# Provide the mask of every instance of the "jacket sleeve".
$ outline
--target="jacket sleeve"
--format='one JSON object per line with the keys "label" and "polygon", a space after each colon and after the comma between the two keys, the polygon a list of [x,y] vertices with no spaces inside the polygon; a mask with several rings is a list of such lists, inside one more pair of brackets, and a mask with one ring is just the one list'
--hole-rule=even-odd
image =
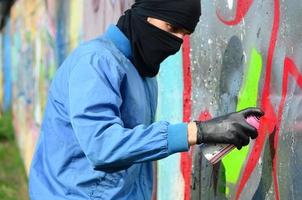
{"label": "jacket sleeve", "polygon": [[92,54],[81,57],[70,73],[69,82],[69,109],[72,126],[79,143],[86,156],[93,166],[102,169],[127,166],[136,163],[160,159],[173,153],[188,150],[187,135],[187,125],[183,123],[172,125],[165,121],[156,122],[148,126],[142,124],[137,126],[132,129],[125,128],[121,119],[120,107],[123,102],[120,91],[120,86],[124,77],[124,73],[120,70],[117,62],[96,54]]}

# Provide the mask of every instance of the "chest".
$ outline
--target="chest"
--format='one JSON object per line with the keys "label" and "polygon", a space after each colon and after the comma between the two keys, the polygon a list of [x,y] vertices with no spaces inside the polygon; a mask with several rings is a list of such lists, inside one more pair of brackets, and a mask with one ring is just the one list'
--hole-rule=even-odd
{"label": "chest", "polygon": [[157,104],[157,84],[156,79],[146,78],[148,79],[134,78],[130,76],[122,83],[121,91],[123,102],[120,110],[122,119],[126,128],[132,128],[139,124],[143,124],[148,125],[153,122],[155,115],[156,108]]}

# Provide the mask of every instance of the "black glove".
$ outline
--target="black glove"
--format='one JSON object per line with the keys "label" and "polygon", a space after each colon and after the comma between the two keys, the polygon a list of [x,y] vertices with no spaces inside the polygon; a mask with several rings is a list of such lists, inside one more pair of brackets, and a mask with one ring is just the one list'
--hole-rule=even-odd
{"label": "black glove", "polygon": [[206,121],[202,122],[199,121],[195,121],[198,129],[197,136],[197,144],[206,143],[212,143],[231,144],[235,145],[239,149],[249,144],[249,138],[255,139],[258,136],[257,129],[246,122],[246,118],[250,116],[255,116],[259,118],[263,116],[264,112],[257,108],[249,108],[239,112],[235,112]]}

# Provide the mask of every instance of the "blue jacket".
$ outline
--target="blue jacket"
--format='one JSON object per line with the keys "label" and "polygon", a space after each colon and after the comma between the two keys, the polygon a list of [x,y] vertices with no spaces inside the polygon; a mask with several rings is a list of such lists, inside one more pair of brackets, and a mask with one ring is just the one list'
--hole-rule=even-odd
{"label": "blue jacket", "polygon": [[187,124],[181,123],[172,125],[165,121],[153,122],[156,110],[157,94],[157,84],[155,78],[142,78],[129,60],[131,56],[130,42],[116,26],[111,25],[103,36],[87,42],[81,45],[71,53],[58,70],[52,82],[48,95],[48,99],[38,142],[31,166],[29,181],[30,199],[35,200],[53,200],[114,199],[128,199],[135,200],[150,199],[152,191],[152,161],[166,157],[173,153],[188,150],[187,135]]}

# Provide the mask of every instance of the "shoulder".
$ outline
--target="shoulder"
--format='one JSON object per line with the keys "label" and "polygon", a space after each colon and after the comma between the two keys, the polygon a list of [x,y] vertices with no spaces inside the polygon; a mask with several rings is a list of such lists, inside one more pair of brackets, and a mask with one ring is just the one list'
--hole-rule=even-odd
{"label": "shoulder", "polygon": [[70,78],[78,80],[87,78],[88,79],[98,79],[106,82],[112,85],[119,86],[125,78],[127,74],[125,67],[124,59],[120,52],[116,51],[113,45],[109,40],[105,40],[101,38],[96,38],[96,39],[85,42],[78,46],[71,55],[72,64],[70,70]]}
{"label": "shoulder", "polygon": [[88,65],[94,68],[98,71],[108,72],[121,74],[125,73],[123,69],[123,65],[126,59],[121,52],[117,51],[115,47],[110,40],[107,40],[101,37],[99,37],[92,40],[83,43],[76,48],[71,55],[71,59],[74,67],[87,67]]}
{"label": "shoulder", "polygon": [[98,37],[92,40],[88,41],[87,41],[78,46],[75,50],[74,53],[77,58],[82,57],[86,55],[97,55],[97,56],[105,58],[109,60],[114,60],[118,62],[121,62],[125,58],[123,54],[117,49],[111,41],[106,39],[102,37]]}

